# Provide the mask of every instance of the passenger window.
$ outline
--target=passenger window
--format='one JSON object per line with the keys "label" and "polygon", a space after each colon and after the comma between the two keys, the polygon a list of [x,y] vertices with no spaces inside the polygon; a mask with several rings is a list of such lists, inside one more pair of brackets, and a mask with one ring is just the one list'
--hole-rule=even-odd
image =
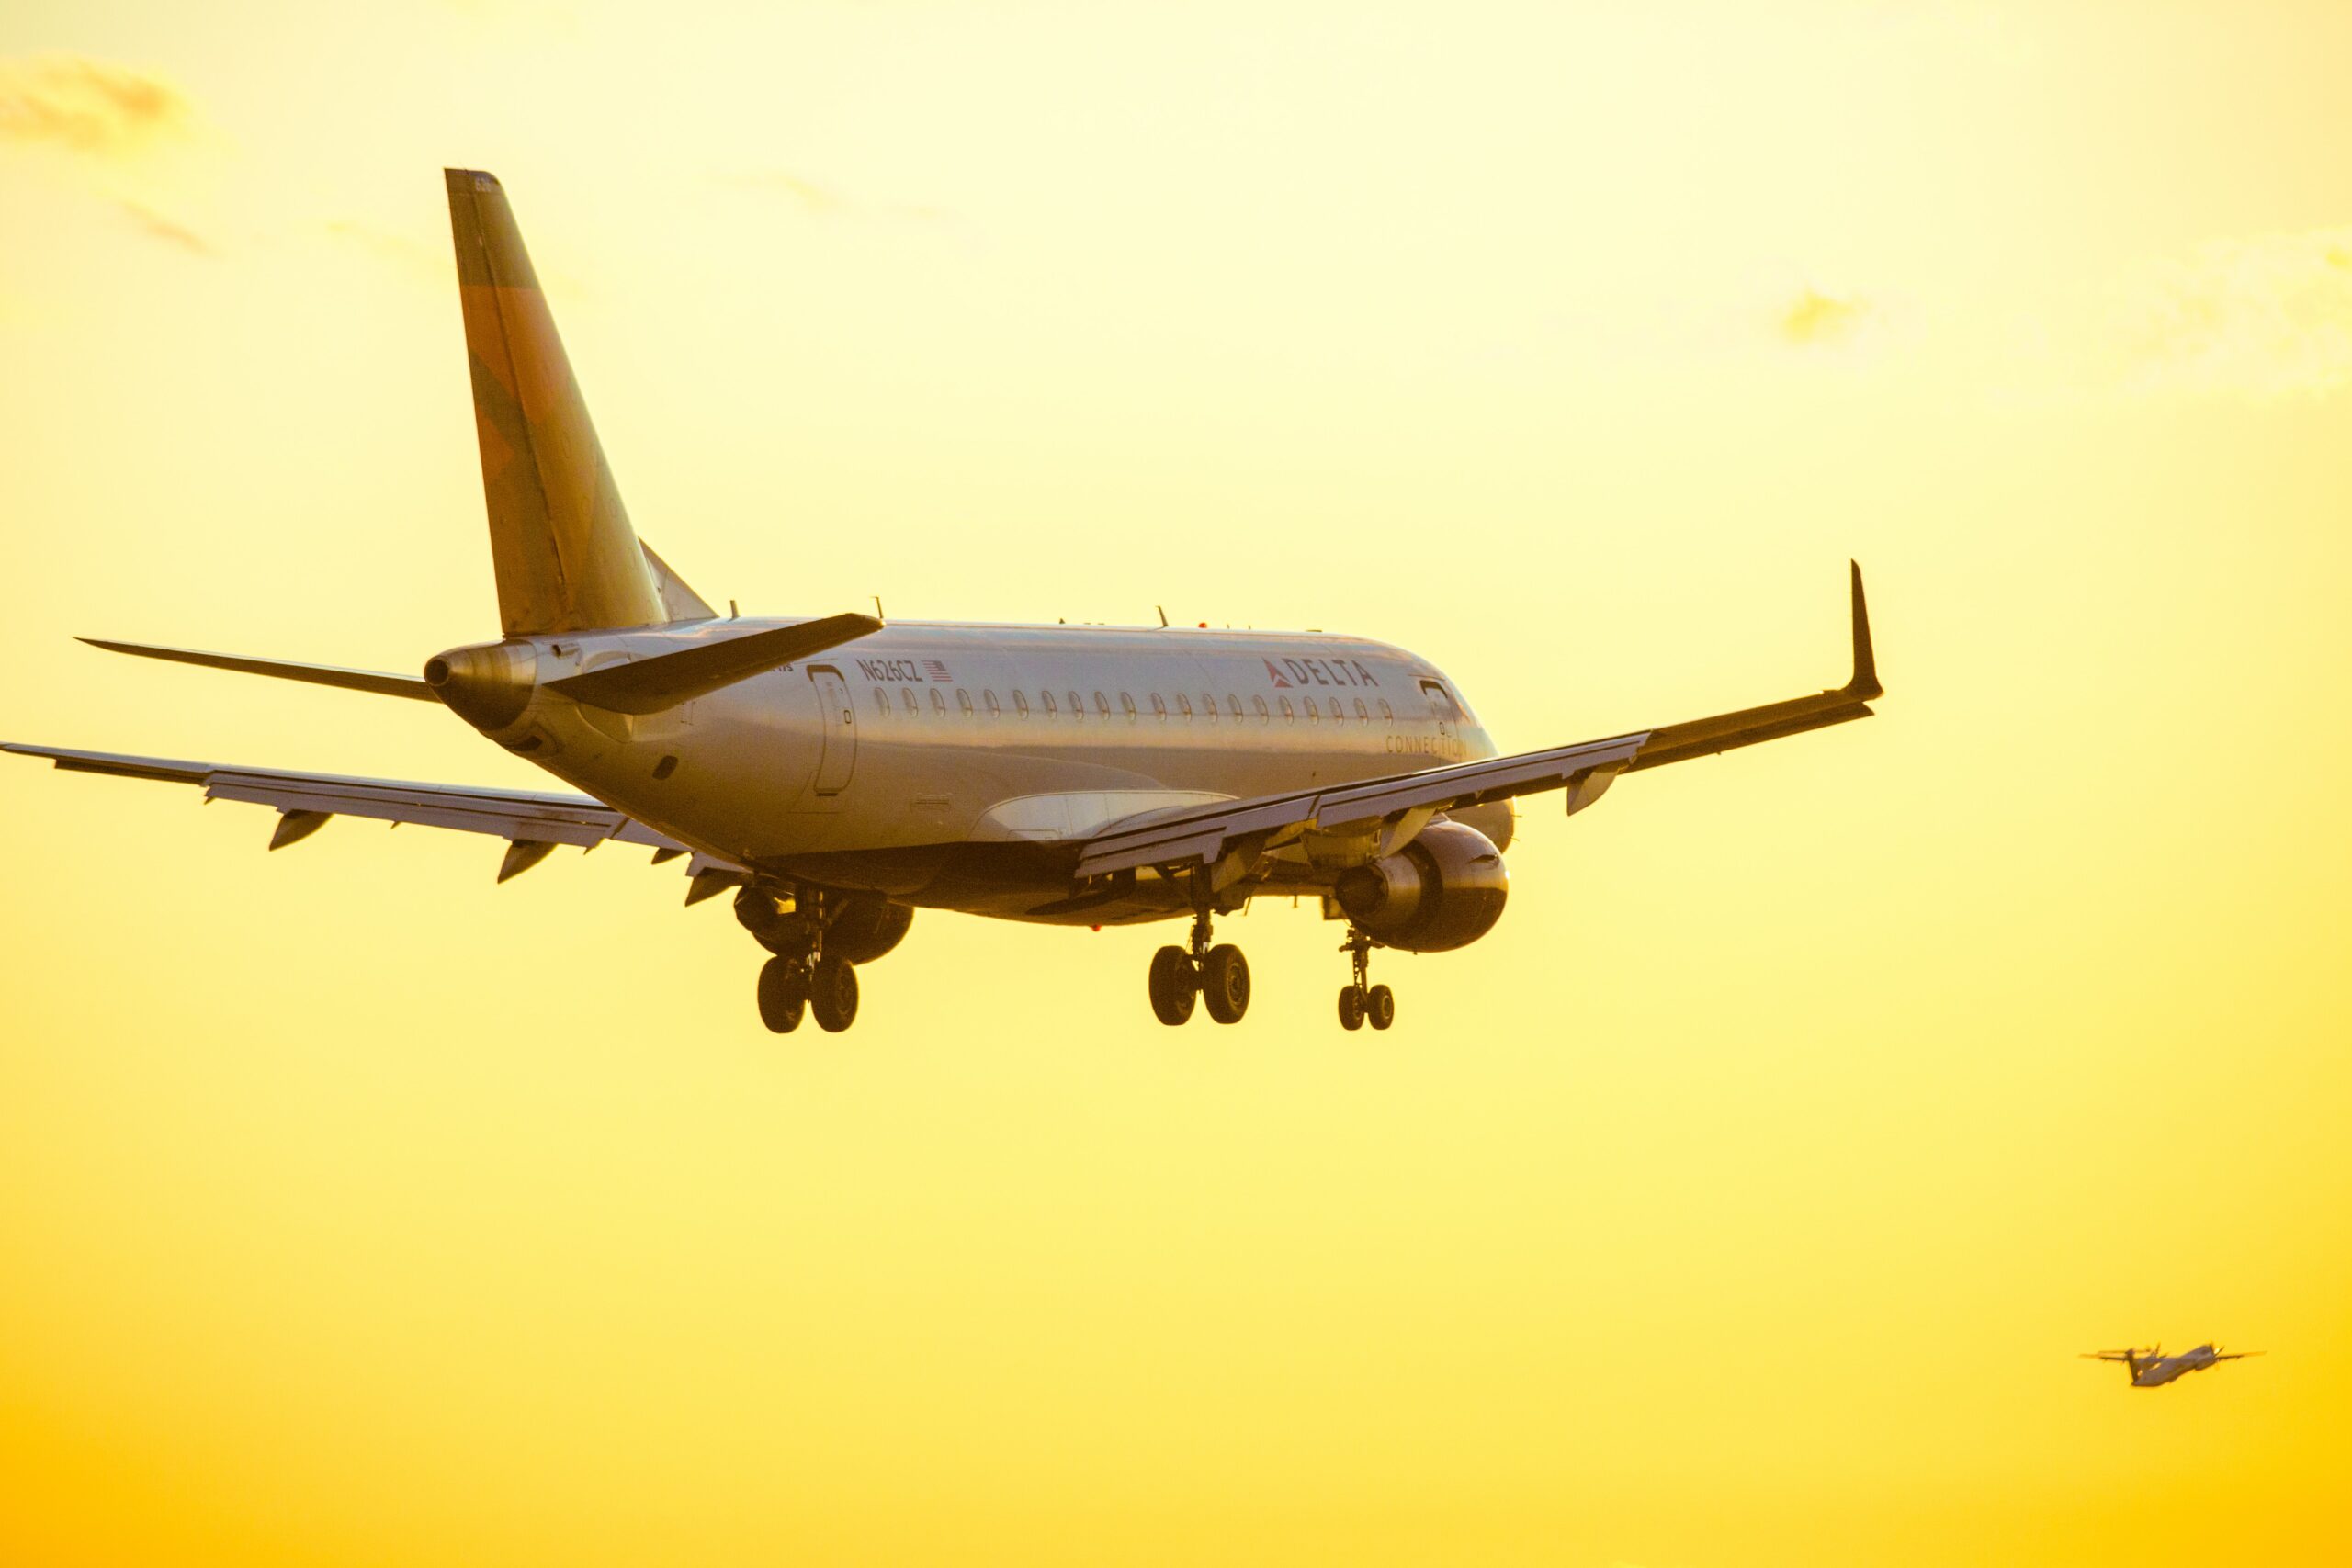
{"label": "passenger window", "polygon": [[984,691],[983,696],[988,716],[993,718],[1001,716],[1001,708],[997,695],[991,688]]}
{"label": "passenger window", "polygon": [[1132,722],[1136,716],[1136,705],[1131,694],[1123,691],[1120,694],[1121,707],[1125,716]]}
{"label": "passenger window", "polygon": [[903,686],[899,688],[901,705],[904,714],[909,716],[916,716],[919,711],[917,700],[910,687]]}
{"label": "passenger window", "polygon": [[1358,720],[1368,722],[1369,716],[1364,700],[1359,697],[1354,700],[1353,704],[1355,716]]}
{"label": "passenger window", "polygon": [[878,686],[874,688],[876,712],[879,716],[887,718],[889,715],[889,701],[887,690]]}
{"label": "passenger window", "polygon": [[1320,712],[1315,700],[1310,696],[1304,699],[1304,705],[1306,717],[1310,723],[1320,723]]}
{"label": "passenger window", "polygon": [[1107,718],[1110,711],[1107,698],[1102,691],[1098,690],[1093,694],[1095,710],[1100,717]]}
{"label": "passenger window", "polygon": [[[1228,693],[1227,700],[1229,715],[1234,720],[1238,721],[1243,717],[1243,710],[1240,699],[1236,694]],[[1260,705],[1263,707],[1262,701]]]}
{"label": "passenger window", "polygon": [[1393,713],[1387,701],[1384,698],[1377,702],[1384,723],[1393,723]]}
{"label": "passenger window", "polygon": [[957,688],[956,694],[960,710],[965,716],[973,716],[975,710],[972,699],[967,690],[963,688]]}
{"label": "passenger window", "polygon": [[1049,717],[1057,716],[1057,712],[1055,695],[1048,689],[1040,693],[1044,715]]}
{"label": "passenger window", "polygon": [[944,694],[939,688],[933,687],[930,692],[931,705],[935,716],[944,716],[947,710]]}
{"label": "passenger window", "polygon": [[1016,689],[1012,694],[1016,716],[1025,719],[1029,715],[1029,705],[1023,693]]}
{"label": "passenger window", "polygon": [[1337,697],[1329,699],[1329,715],[1334,724],[1343,722],[1344,715],[1340,702]]}
{"label": "passenger window", "polygon": [[1084,705],[1076,690],[1065,693],[1069,707],[1074,718],[1083,719]]}
{"label": "passenger window", "polygon": [[1189,720],[1193,715],[1188,694],[1178,693],[1176,701],[1179,716]]}
{"label": "passenger window", "polygon": [[1261,695],[1252,697],[1256,713],[1260,722],[1267,722],[1270,717],[1269,706],[1264,697]]}
{"label": "passenger window", "polygon": [[1291,699],[1287,695],[1279,699],[1282,713],[1286,722],[1295,722],[1295,715]]}
{"label": "passenger window", "polygon": [[1166,707],[1162,695],[1155,692],[1149,697],[1152,709],[1156,717],[1164,721],[1168,716]]}
{"label": "passenger window", "polygon": [[1215,723],[1217,717],[1217,705],[1213,694],[1204,693],[1202,700],[1202,710],[1208,722]]}

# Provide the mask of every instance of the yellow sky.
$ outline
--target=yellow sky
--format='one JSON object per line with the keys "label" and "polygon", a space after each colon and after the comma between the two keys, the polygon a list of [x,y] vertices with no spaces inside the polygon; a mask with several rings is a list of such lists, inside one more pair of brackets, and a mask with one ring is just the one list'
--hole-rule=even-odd
{"label": "yellow sky", "polygon": [[[1335,931],[1284,907],[1228,923],[1259,980],[1244,1026],[1164,1031],[1144,1005],[1149,932],[1035,931],[930,914],[867,981],[854,1035],[769,1038],[751,1006],[757,951],[723,911],[616,847],[494,888],[495,844],[347,822],[266,859],[269,816],[167,788],[0,766],[0,1560],[45,1564],[1297,1562],[1625,1564],[2336,1563],[2352,1557],[2352,1199],[2347,773],[2352,218],[2340,169],[2352,12],[2335,5],[763,6],[663,15],[572,4],[184,6],[19,1],[0,13],[0,502],[10,527],[6,738],[393,776],[528,784],[537,776],[441,714],[85,651],[82,633],[400,670],[495,624],[438,168],[486,166],[506,180],[638,525],[705,594],[780,613],[1141,620],[1329,626],[1402,641],[1454,672],[1506,746],[1552,744],[1795,694],[1843,673],[1843,560],[1865,563],[1889,695],[1876,721],[1628,781],[1573,823],[1531,807],[1503,924],[1464,953],[1378,961],[1401,999],[1393,1033],[1341,1034]],[[2151,1394],[2075,1351],[2210,1337],[2272,1353]]]}

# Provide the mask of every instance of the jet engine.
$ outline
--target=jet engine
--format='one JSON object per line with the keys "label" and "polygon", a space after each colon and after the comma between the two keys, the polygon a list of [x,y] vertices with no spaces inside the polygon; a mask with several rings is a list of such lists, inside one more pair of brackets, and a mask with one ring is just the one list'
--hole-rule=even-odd
{"label": "jet engine", "polygon": [[1487,933],[1498,920],[1508,896],[1508,877],[1502,856],[1488,837],[1464,824],[1448,821],[1429,825],[1400,852],[1340,873],[1333,891],[1341,908],[1360,929],[1385,945],[1413,952],[1446,951],[1464,946]]}

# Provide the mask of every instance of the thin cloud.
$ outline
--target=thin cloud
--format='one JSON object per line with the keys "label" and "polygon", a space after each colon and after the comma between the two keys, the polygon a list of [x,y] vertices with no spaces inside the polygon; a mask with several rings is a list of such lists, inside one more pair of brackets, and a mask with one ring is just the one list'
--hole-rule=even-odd
{"label": "thin cloud", "polygon": [[2126,288],[2124,335],[2130,382],[2144,389],[2175,389],[2262,397],[2327,393],[2352,381],[2352,226],[2211,242],[2188,255],[2147,266]]}
{"label": "thin cloud", "polygon": [[1781,339],[1789,344],[1802,347],[1826,346],[1850,340],[1869,314],[1871,308],[1864,300],[1834,297],[1809,286],[1780,311],[1776,325]]}
{"label": "thin cloud", "polygon": [[193,120],[187,99],[163,80],[123,67],[73,55],[48,54],[20,59],[0,59],[0,140],[57,145],[74,152],[97,158],[116,158],[134,153],[155,142],[186,134]]}
{"label": "thin cloud", "polygon": [[880,204],[861,200],[839,189],[779,168],[721,176],[721,183],[736,189],[781,195],[809,215],[825,218],[852,218],[865,216],[930,221],[944,218],[944,210],[926,205]]}
{"label": "thin cloud", "polygon": [[204,237],[184,225],[134,200],[124,198],[118,201],[118,207],[140,230],[150,237],[194,254],[209,257],[219,254],[216,248]]}
{"label": "thin cloud", "polygon": [[431,251],[411,238],[355,220],[333,220],[323,224],[323,231],[330,237],[359,248],[406,271],[420,272],[431,266],[436,277],[449,269],[446,251]]}

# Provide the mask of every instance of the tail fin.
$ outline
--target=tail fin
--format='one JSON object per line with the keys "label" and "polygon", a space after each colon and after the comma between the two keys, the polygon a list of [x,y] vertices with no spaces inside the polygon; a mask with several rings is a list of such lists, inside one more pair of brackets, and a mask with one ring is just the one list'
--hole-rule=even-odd
{"label": "tail fin", "polygon": [[501,186],[486,172],[445,169],[502,623],[506,636],[660,624],[672,619],[656,574],[631,527]]}

